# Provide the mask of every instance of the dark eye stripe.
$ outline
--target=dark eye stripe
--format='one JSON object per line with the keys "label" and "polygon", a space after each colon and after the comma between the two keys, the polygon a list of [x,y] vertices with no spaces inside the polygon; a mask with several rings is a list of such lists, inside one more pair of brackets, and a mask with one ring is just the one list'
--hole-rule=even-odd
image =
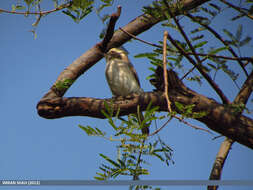
{"label": "dark eye stripe", "polygon": [[116,58],[121,59],[122,57],[118,52],[112,51],[111,50],[110,55],[114,58]]}

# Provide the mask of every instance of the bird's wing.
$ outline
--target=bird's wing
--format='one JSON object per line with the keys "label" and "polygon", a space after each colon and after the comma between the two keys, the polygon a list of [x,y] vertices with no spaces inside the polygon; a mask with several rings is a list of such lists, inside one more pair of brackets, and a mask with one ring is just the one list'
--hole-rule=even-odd
{"label": "bird's wing", "polygon": [[133,73],[136,80],[139,86],[140,86],[140,82],[136,71],[132,64],[130,63],[132,62],[129,62],[130,68]]}

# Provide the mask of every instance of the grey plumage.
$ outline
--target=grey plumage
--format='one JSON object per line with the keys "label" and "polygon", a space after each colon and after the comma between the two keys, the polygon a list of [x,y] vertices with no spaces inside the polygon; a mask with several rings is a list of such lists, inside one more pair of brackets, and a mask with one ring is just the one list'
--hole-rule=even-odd
{"label": "grey plumage", "polygon": [[[142,93],[143,91],[140,86],[140,83],[136,72],[133,66],[130,62],[128,58],[127,53],[124,49],[120,48],[113,48],[108,51],[108,52],[105,57],[106,57],[106,70],[105,72],[107,81],[113,95],[116,96],[126,96],[133,93]],[[147,126],[142,128],[142,133],[144,134],[148,134],[149,130]],[[140,114],[140,120],[142,121],[144,118],[142,114]]]}

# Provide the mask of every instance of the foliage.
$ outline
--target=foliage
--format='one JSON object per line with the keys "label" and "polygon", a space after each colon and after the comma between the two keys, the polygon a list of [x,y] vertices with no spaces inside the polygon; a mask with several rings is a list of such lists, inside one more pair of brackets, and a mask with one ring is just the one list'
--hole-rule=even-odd
{"label": "foliage", "polygon": [[194,104],[186,105],[184,105],[178,102],[175,102],[175,105],[177,109],[178,109],[182,116],[182,118],[192,118],[196,119],[197,118],[201,118],[207,115],[207,113],[205,111],[201,112],[194,112],[193,110],[195,106]]}
{"label": "foliage", "polygon": [[74,83],[74,80],[70,79],[65,79],[62,81],[58,81],[55,86],[57,90],[62,91],[60,90],[67,89]]}
{"label": "foliage", "polygon": [[[242,49],[250,45],[252,38],[248,35],[244,34],[244,25],[236,22],[241,19],[248,18],[252,19],[253,9],[252,1],[248,0],[241,1],[232,6],[221,1],[211,1],[203,5],[188,12],[182,12],[181,16],[174,18],[172,12],[182,6],[181,1],[165,0],[155,0],[148,6],[143,7],[143,13],[151,15],[162,20],[161,24],[170,34],[177,33],[181,34],[180,38],[174,39],[170,39],[167,43],[167,61],[168,67],[179,72],[183,80],[185,77],[189,82],[193,81],[202,84],[206,78],[203,73],[212,78],[213,82],[217,82],[216,80],[217,72],[227,76],[239,88],[237,81],[242,75],[247,77],[247,72],[252,66],[242,59]],[[117,158],[112,158],[102,153],[99,154],[104,161],[99,168],[99,170],[94,178],[98,180],[103,180],[114,179],[120,176],[126,176],[130,177],[134,180],[138,180],[142,175],[149,175],[150,173],[146,166],[150,164],[147,160],[151,157],[157,158],[168,166],[171,163],[173,163],[172,156],[173,150],[160,138],[158,134],[156,139],[152,141],[149,137],[140,133],[140,129],[145,125],[151,126],[157,120],[161,120],[168,117],[155,115],[159,107],[153,107],[150,103],[144,115],[144,121],[140,124],[135,113],[131,114],[126,118],[119,117],[120,110],[114,110],[110,103],[105,102],[106,109],[102,111],[113,131],[111,136],[97,127],[78,125],[89,136],[93,136],[100,137],[115,143],[117,151]],[[25,17],[35,13],[36,19],[32,26],[36,29],[42,17],[54,12],[59,11],[71,18],[74,22],[78,23],[95,10],[100,19],[104,23],[108,20],[109,14],[101,15],[104,8],[112,6],[114,2],[113,0],[102,0],[98,1],[90,0],[52,0],[54,9],[46,11],[42,10],[43,0],[17,0],[16,4],[12,5],[12,12],[24,13]],[[157,67],[162,67],[163,45],[163,41],[158,41],[152,52],[144,52],[135,56],[135,58],[147,58],[150,64],[150,68],[151,73],[146,79],[151,79],[155,77],[155,71]],[[205,116],[207,112],[194,112],[195,104],[184,105],[179,102],[174,102],[177,110],[183,118],[200,118]],[[233,10],[235,14],[220,28],[216,27],[215,23],[227,9]],[[240,103],[236,104],[230,104],[226,106],[235,114],[239,114],[247,109],[245,104]],[[69,79],[57,82],[55,86],[58,91],[69,88],[74,81]],[[191,28],[184,28],[184,22],[191,23]],[[232,24],[237,26],[236,30],[228,28]],[[138,187],[137,185],[136,189],[141,188],[146,189],[151,187],[146,186]],[[35,29],[31,31],[35,34]],[[116,111],[116,117],[113,116]]]}
{"label": "foliage", "polygon": [[136,180],[142,175],[148,175],[149,173],[148,169],[143,166],[151,163],[147,161],[149,157],[153,157],[157,158],[163,162],[168,166],[170,162],[174,163],[172,159],[172,153],[173,151],[159,136],[157,140],[150,141],[147,135],[141,134],[140,130],[144,123],[150,126],[152,121],[159,119],[159,120],[163,118],[161,117],[154,116],[158,109],[158,107],[152,107],[150,103],[144,115],[144,121],[140,124],[135,114],[129,115],[127,119],[122,118],[118,116],[120,110],[117,110],[117,115],[114,119],[112,116],[114,111],[109,103],[105,103],[106,110],[102,110],[102,112],[108,120],[108,122],[112,128],[115,133],[111,136],[106,138],[106,133],[95,127],[93,128],[89,126],[83,126],[79,125],[80,128],[84,130],[87,135],[91,136],[95,136],[102,137],[106,139],[116,143],[117,151],[117,158],[115,159],[101,153],[99,155],[103,158],[105,162],[99,168],[100,172],[96,172],[97,176],[93,177],[98,180],[104,180],[113,179],[119,176],[129,176]]}
{"label": "foliage", "polygon": [[[237,49],[238,56],[241,56],[241,48],[249,44],[251,40],[250,36],[243,37],[243,27],[241,23],[238,26],[237,30],[234,35],[231,30],[224,28],[223,32],[228,38],[226,40],[224,35],[216,29],[212,28],[212,24],[225,9],[218,3],[215,4],[209,3],[190,11],[190,13],[185,13],[185,16],[179,19],[189,22],[193,22],[193,29],[185,29],[181,26],[189,40],[189,44],[186,40],[173,39],[183,51],[178,50],[172,43],[167,44],[168,53],[167,60],[168,66],[179,73],[186,73],[187,65],[185,62],[187,59],[184,54],[190,55],[193,60],[209,75],[213,75],[213,81],[218,72],[222,72],[226,75],[238,86],[236,82],[240,74],[230,67],[237,63],[235,62],[232,65],[228,58],[224,55],[231,54],[232,50],[234,53],[233,46]],[[166,1],[168,6],[175,1],[169,1],[161,0],[159,1],[154,1],[152,5],[143,9],[145,13],[154,15],[159,18],[163,18],[165,20],[162,24],[165,28],[169,28],[170,33],[177,32],[181,33],[182,38],[184,34],[179,29],[171,15],[166,10]],[[137,58],[147,58],[153,66],[149,68],[153,73],[156,67],[162,65],[162,42],[158,42],[155,49],[151,52],[142,53],[135,56]],[[195,81],[202,85],[204,77],[193,71],[197,69],[195,68],[188,74],[187,80],[191,81]],[[154,73],[147,78],[149,79],[154,77]],[[193,46],[195,52],[192,52],[190,46]],[[214,37],[210,41],[210,35]],[[251,2],[243,2],[246,4]],[[176,5],[180,7],[180,4]],[[173,9],[169,11],[172,12]]]}
{"label": "foliage", "polygon": [[92,12],[94,0],[73,0],[72,4],[67,10],[63,10],[62,12],[70,17],[77,23],[78,23],[85,17],[90,13]]}

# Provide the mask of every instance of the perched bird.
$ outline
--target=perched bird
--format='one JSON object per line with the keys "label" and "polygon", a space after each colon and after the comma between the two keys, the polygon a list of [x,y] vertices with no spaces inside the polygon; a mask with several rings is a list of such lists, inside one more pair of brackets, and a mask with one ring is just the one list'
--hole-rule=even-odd
{"label": "perched bird", "polygon": [[[107,52],[105,56],[106,60],[106,70],[105,72],[107,81],[113,95],[116,96],[126,96],[133,93],[142,93],[143,91],[140,86],[140,84],[136,71],[133,66],[130,62],[128,58],[128,54],[127,51],[122,48],[112,48]],[[149,129],[146,125],[142,129],[142,133],[145,134],[149,134]],[[142,121],[144,118],[142,114],[140,114],[140,120]]]}

